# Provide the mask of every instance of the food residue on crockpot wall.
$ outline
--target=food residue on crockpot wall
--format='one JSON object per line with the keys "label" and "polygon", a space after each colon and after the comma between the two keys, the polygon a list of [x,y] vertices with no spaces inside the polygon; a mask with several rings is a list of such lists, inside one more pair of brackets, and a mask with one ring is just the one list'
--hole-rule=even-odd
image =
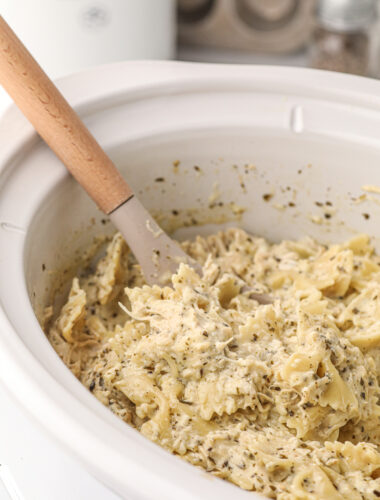
{"label": "food residue on crockpot wall", "polygon": [[[380,259],[375,253],[368,237],[362,234],[344,244],[324,246],[309,238],[273,244],[238,229],[229,230],[183,243],[183,249],[204,266],[202,278],[183,263],[172,279],[172,287],[148,286],[120,234],[114,235],[105,256],[88,275],[74,278],[68,298],[48,332],[49,340],[68,367],[94,395],[124,421],[164,448],[214,475],[228,480],[245,489],[260,492],[270,498],[315,500],[372,499],[380,497],[380,409],[379,405],[380,343]],[[252,292],[269,294],[274,300],[272,304],[262,305],[252,298]]]}
{"label": "food residue on crockpot wall", "polygon": [[363,185],[362,188],[362,190],[372,193],[380,194],[380,187],[373,185]]}

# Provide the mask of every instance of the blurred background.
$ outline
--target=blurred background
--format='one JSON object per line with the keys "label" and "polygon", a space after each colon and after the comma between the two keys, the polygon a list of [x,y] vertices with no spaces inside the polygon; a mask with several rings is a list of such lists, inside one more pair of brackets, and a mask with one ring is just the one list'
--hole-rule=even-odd
{"label": "blurred background", "polygon": [[[24,42],[50,76],[54,78],[95,65],[129,59],[175,59],[189,61],[307,66],[351,73],[378,78],[380,74],[379,38],[380,30],[378,15],[380,0],[0,0],[0,12]],[[3,92],[0,98],[0,109],[8,101]]]}
{"label": "blurred background", "polygon": [[380,30],[377,13],[378,13],[379,0],[178,0],[177,5],[178,39],[178,58],[186,60],[292,65],[313,67],[377,77],[379,73],[378,46],[378,34]]}
{"label": "blurred background", "polygon": [[0,11],[50,75],[56,77],[96,64],[128,59],[174,59],[214,62],[278,64],[317,67],[377,77],[379,73],[378,36],[380,29],[377,12],[380,0],[0,0]]}

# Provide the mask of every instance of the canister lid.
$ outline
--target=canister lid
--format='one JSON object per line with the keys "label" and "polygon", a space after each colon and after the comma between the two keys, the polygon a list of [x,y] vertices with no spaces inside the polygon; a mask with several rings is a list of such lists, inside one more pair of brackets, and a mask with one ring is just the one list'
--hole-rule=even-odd
{"label": "canister lid", "polygon": [[364,29],[377,19],[377,0],[318,0],[316,8],[318,22],[326,28],[339,31],[356,31]]}

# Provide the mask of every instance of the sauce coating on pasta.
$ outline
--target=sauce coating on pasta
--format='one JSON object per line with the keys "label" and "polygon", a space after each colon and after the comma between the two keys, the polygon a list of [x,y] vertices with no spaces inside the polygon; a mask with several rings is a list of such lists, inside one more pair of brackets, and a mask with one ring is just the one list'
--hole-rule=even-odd
{"label": "sauce coating on pasta", "polygon": [[[50,341],[65,363],[89,390],[123,420],[169,451],[217,476],[228,480],[245,489],[260,492],[270,498],[316,500],[375,499],[380,497],[380,410],[379,402],[380,348],[380,258],[375,254],[367,236],[360,235],[343,244],[326,247],[309,238],[272,244],[238,229],[229,230],[183,243],[183,248],[203,265],[202,278],[184,264],[172,278],[172,287],[147,286],[137,265],[120,235],[116,234],[108,246],[106,255],[88,276],[74,279],[68,299],[47,332]],[[253,292],[267,293],[274,298],[273,304],[260,305],[251,296]]]}

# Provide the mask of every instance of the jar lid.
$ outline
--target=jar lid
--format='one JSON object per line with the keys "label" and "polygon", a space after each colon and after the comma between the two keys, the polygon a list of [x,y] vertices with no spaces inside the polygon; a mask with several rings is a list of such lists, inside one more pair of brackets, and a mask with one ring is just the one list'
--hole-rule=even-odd
{"label": "jar lid", "polygon": [[342,31],[356,31],[367,27],[377,19],[377,0],[318,0],[316,12],[319,23],[325,27],[333,30]]}

